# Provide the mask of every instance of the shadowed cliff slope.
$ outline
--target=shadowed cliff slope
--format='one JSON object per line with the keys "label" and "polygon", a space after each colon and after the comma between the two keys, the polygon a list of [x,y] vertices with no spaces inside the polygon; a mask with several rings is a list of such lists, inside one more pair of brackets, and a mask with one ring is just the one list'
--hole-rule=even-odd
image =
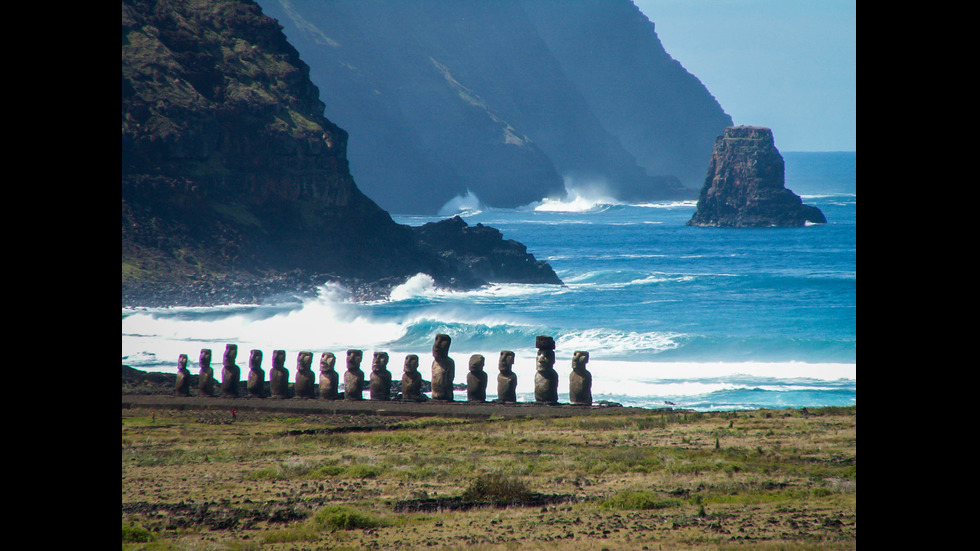
{"label": "shadowed cliff slope", "polygon": [[[359,190],[350,174],[346,157],[347,133],[324,117],[324,104],[309,77],[309,69],[283,35],[281,27],[250,0],[142,1],[122,1],[122,276],[124,305],[139,305],[208,303],[233,286],[240,289],[227,298],[251,302],[271,293],[304,290],[327,279],[395,283],[419,272],[429,273],[441,286],[471,287],[488,282],[467,267],[419,241],[415,229],[395,223],[387,213]],[[526,261],[539,268],[540,282],[561,283],[548,266],[527,255]],[[500,239],[497,249],[511,252],[513,244]],[[466,243],[463,224],[454,238]],[[507,272],[501,272],[496,281],[509,281]],[[526,269],[517,280],[527,281]]]}
{"label": "shadowed cliff slope", "polygon": [[328,2],[297,2],[290,0],[260,0],[265,12],[277,19],[311,68],[311,78],[329,98],[326,115],[353,134],[348,154],[358,184],[383,207],[394,212],[433,213],[452,198],[472,192],[490,206],[513,207],[564,194],[565,185],[588,186],[628,200],[694,198],[715,139],[732,121],[699,81],[666,54],[649,20],[628,0],[412,0],[335,0]]}

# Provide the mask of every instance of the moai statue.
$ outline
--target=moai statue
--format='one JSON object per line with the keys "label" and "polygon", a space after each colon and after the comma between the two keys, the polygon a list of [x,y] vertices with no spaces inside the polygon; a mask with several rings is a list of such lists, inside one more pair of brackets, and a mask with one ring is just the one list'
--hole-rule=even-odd
{"label": "moai statue", "polygon": [[227,344],[224,355],[223,360],[221,391],[225,397],[238,397],[240,393],[241,368],[236,364],[238,346],[234,344]]}
{"label": "moai statue", "polygon": [[297,368],[294,389],[294,396],[300,398],[315,398],[315,375],[311,368],[313,353],[306,351],[302,351],[298,353],[297,362]]}
{"label": "moai statue", "polygon": [[432,349],[433,360],[431,382],[432,388],[431,395],[433,400],[454,401],[453,386],[455,372],[455,363],[448,355],[451,339],[450,335],[442,334],[437,334]]}
{"label": "moai statue", "polygon": [[212,353],[210,349],[202,349],[199,358],[199,393],[204,396],[216,396],[216,388],[213,369],[211,366]]}
{"label": "moai statue", "polygon": [[344,399],[348,400],[363,400],[364,373],[360,367],[363,354],[362,350],[351,349],[347,351],[347,370],[344,375],[345,393]]}
{"label": "moai statue", "polygon": [[419,364],[419,357],[413,353],[406,356],[404,363],[404,373],[401,381],[402,397],[402,401],[423,401],[422,388],[422,377],[418,370]]}
{"label": "moai statue", "polygon": [[175,387],[175,394],[179,396],[190,396],[190,379],[191,375],[187,367],[188,359],[187,354],[179,354],[178,359],[177,375]]}
{"label": "moai statue", "polygon": [[247,391],[249,396],[261,398],[265,398],[265,372],[261,367],[263,355],[262,350],[254,349],[250,351],[249,364],[249,372],[247,380]]}
{"label": "moai statue", "polygon": [[503,403],[517,401],[516,393],[517,381],[517,377],[512,368],[515,358],[514,352],[508,350],[504,350],[500,352],[498,364],[499,373],[497,377],[497,391],[498,397],[497,401]]}
{"label": "moai statue", "polygon": [[271,394],[272,398],[288,398],[288,384],[289,372],[284,366],[286,355],[285,350],[273,350],[272,365],[269,375]]}
{"label": "moai statue", "polygon": [[573,355],[572,364],[572,370],[569,380],[569,389],[570,403],[578,405],[592,405],[592,375],[586,368],[589,358],[589,352],[585,351],[575,351]]}
{"label": "moai statue", "polygon": [[551,336],[541,335],[536,338],[536,346],[538,350],[536,363],[535,386],[534,393],[536,403],[558,403],[558,387],[559,379],[557,371],[553,368],[555,361],[555,343]]}
{"label": "moai statue", "polygon": [[387,367],[389,356],[386,352],[375,352],[373,357],[372,366],[372,372],[370,376],[369,386],[370,400],[386,401],[390,400],[392,380],[392,375]]}
{"label": "moai statue", "polygon": [[339,382],[339,375],[335,369],[336,358],[334,354],[330,352],[326,352],[322,354],[320,362],[320,398],[323,399],[335,400],[342,397],[338,394]]}
{"label": "moai statue", "polygon": [[479,354],[475,354],[470,357],[469,364],[469,372],[467,375],[467,400],[471,402],[482,402],[486,401],[486,392],[488,381],[488,377],[484,370],[485,362],[484,356]]}

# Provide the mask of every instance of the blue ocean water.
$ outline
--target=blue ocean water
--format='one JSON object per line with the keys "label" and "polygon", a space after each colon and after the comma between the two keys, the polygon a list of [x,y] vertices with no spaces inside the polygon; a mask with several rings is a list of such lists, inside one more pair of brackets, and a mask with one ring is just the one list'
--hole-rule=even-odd
{"label": "blue ocean water", "polygon": [[[829,223],[798,228],[731,229],[686,227],[696,208],[695,202],[624,204],[591,192],[588,182],[566,182],[568,197],[512,209],[485,208],[471,195],[450,203],[439,216],[393,215],[396,222],[415,226],[458,213],[470,226],[480,223],[500,229],[506,238],[520,241],[539,259],[547,260],[566,284],[562,286],[501,284],[470,292],[436,290],[423,273],[396,289],[389,301],[353,303],[343,288],[326,284],[314,300],[276,305],[231,305],[213,308],[125,309],[122,314],[122,363],[153,371],[175,371],[177,354],[186,353],[194,361],[201,348],[212,348],[219,358],[225,343],[238,343],[242,365],[249,349],[287,349],[287,369],[300,350],[335,352],[341,359],[348,348],[389,352],[389,368],[398,379],[405,354],[419,354],[426,379],[434,334],[452,335],[451,355],[457,362],[457,382],[465,381],[465,367],[471,354],[485,355],[488,373],[493,375],[500,350],[515,351],[519,401],[532,401],[536,335],[545,334],[555,337],[561,400],[567,400],[567,379],[574,350],[589,350],[594,399],[644,407],[663,407],[665,403],[698,410],[837,406],[856,405],[856,153],[786,153],[786,186],[823,211]],[[495,386],[491,383],[487,398],[495,398]]]}

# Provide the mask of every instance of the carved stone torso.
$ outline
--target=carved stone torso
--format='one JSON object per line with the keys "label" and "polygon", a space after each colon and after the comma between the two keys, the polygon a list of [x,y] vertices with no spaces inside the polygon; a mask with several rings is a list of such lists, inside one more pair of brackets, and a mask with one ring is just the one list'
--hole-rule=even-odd
{"label": "carved stone torso", "polygon": [[233,344],[228,344],[225,351],[223,361],[221,388],[222,394],[227,397],[239,397],[240,389],[241,368],[236,364],[237,354],[237,345]]}
{"label": "carved stone torso", "polygon": [[347,355],[347,369],[344,375],[344,383],[345,387],[344,396],[345,400],[363,400],[364,373],[360,368],[360,364],[364,353],[360,350],[348,350]]}
{"label": "carved stone torso", "polygon": [[422,377],[418,370],[419,363],[419,359],[417,355],[411,354],[406,356],[404,367],[404,373],[401,380],[402,396],[402,401],[423,401],[422,388]]}
{"label": "carved stone torso", "polygon": [[274,350],[272,360],[272,365],[269,375],[271,396],[274,398],[288,398],[288,385],[289,371],[284,367],[285,357],[285,350]]}
{"label": "carved stone torso", "polygon": [[488,377],[484,370],[485,360],[484,356],[477,354],[470,357],[469,365],[469,372],[467,375],[467,400],[473,402],[481,402],[486,401],[486,393]]}
{"label": "carved stone torso", "polygon": [[384,401],[390,400],[391,393],[392,375],[387,368],[389,357],[387,353],[383,352],[375,352],[372,364],[372,371],[369,383],[369,389],[370,399]]}
{"label": "carved stone torso", "polygon": [[517,375],[512,371],[512,366],[514,362],[515,356],[512,351],[505,350],[500,352],[500,358],[498,364],[499,373],[497,377],[497,402],[516,402]]}
{"label": "carved stone torso", "polygon": [[315,398],[315,375],[311,368],[312,360],[312,352],[304,351],[298,352],[297,363],[297,368],[294,389],[295,396],[299,398]]}
{"label": "carved stone torso", "polygon": [[453,386],[455,374],[455,363],[448,355],[449,348],[451,341],[450,336],[443,334],[437,334],[432,351],[433,357],[431,382],[432,386],[431,396],[433,400],[454,401]]}
{"label": "carved stone torso", "polygon": [[198,388],[201,395],[206,396],[214,396],[216,392],[213,368],[211,366],[211,349],[202,349],[199,360],[199,377]]}
{"label": "carved stone torso", "polygon": [[338,395],[339,383],[339,375],[335,369],[336,358],[334,354],[329,352],[322,353],[320,364],[320,398],[333,400],[342,397]]}
{"label": "carved stone torso", "polygon": [[186,354],[180,354],[178,358],[178,362],[177,377],[175,385],[175,394],[179,396],[190,396],[190,379],[191,375],[187,367],[188,358]]}
{"label": "carved stone torso", "polygon": [[569,377],[569,391],[570,403],[578,405],[591,405],[593,400],[592,397],[592,375],[586,368],[589,358],[589,352],[577,351],[573,354],[572,367],[572,371]]}
{"label": "carved stone torso", "polygon": [[555,357],[553,339],[545,347],[541,347],[541,343],[542,337],[538,337],[539,345],[536,364],[535,385],[534,393],[536,402],[543,403],[556,403],[558,400],[558,389],[559,379],[557,371],[554,370]]}
{"label": "carved stone torso", "polygon": [[249,372],[247,380],[247,391],[250,396],[262,398],[266,395],[265,386],[265,372],[261,367],[261,363],[263,354],[261,350],[254,349],[250,351],[249,364]]}

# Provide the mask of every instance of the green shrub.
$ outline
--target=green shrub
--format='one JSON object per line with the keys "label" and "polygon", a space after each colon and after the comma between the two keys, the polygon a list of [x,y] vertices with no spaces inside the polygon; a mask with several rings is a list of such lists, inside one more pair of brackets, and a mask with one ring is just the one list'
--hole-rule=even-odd
{"label": "green shrub", "polygon": [[314,522],[321,528],[328,528],[334,530],[347,530],[372,528],[382,526],[384,523],[372,514],[361,511],[352,507],[340,505],[331,505],[324,508],[317,512],[314,518]]}
{"label": "green shrub", "polygon": [[148,530],[140,526],[130,525],[122,525],[122,542],[126,542],[147,543],[152,541],[153,539],[152,533]]}
{"label": "green shrub", "polygon": [[381,474],[383,469],[378,467],[363,463],[356,463],[346,468],[345,475],[350,478],[356,478],[360,479],[369,478],[375,478]]}
{"label": "green shrub", "polygon": [[623,490],[601,503],[602,507],[608,509],[639,510],[645,510],[669,508],[681,504],[677,499],[665,498],[652,491],[642,490]]}
{"label": "green shrub", "polygon": [[499,473],[489,473],[478,476],[464,492],[462,498],[468,500],[515,500],[525,499],[531,493],[524,482],[515,477]]}

